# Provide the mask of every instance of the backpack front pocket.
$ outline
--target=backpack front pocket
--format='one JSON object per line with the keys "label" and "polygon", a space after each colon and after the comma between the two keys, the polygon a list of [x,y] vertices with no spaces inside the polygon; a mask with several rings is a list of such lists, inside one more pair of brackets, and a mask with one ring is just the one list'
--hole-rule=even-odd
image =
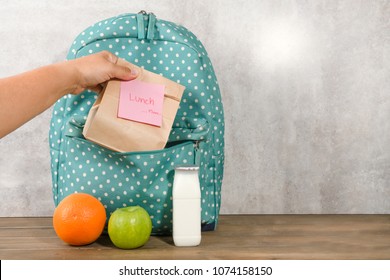
{"label": "backpack front pocket", "polygon": [[66,196],[75,192],[82,192],[91,194],[99,199],[106,209],[108,218],[117,208],[138,205],[146,209],[151,217],[153,225],[153,234],[166,234],[171,232],[172,226],[172,188],[175,165],[196,164],[196,147],[197,141],[189,140],[175,142],[169,147],[162,150],[122,153],[112,151],[84,139],[80,134],[81,127],[76,120],[71,120],[65,140],[65,148],[59,163],[58,183],[55,200],[57,204]]}

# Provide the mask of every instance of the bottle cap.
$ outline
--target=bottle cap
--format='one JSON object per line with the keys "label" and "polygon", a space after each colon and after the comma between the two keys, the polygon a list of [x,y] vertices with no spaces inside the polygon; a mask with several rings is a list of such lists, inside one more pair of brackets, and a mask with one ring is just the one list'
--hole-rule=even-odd
{"label": "bottle cap", "polygon": [[179,165],[175,167],[175,170],[184,171],[197,171],[199,170],[199,166],[195,165]]}

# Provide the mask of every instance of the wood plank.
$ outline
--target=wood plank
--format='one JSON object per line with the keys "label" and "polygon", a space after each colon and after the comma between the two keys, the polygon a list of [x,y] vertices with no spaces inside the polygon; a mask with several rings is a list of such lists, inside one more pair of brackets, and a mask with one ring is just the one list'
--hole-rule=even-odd
{"label": "wood plank", "polygon": [[51,227],[52,225],[52,218],[50,217],[1,217],[0,220],[0,229],[4,228],[17,227]]}
{"label": "wood plank", "polygon": [[136,250],[122,250],[114,247],[110,241],[108,235],[102,235],[97,242],[90,245],[80,247],[67,245],[56,236],[51,223],[51,217],[35,218],[0,218],[0,259],[390,259],[390,215],[222,215],[216,232],[203,232],[201,245],[197,247],[175,247],[170,236],[159,237],[154,235],[145,246]]}

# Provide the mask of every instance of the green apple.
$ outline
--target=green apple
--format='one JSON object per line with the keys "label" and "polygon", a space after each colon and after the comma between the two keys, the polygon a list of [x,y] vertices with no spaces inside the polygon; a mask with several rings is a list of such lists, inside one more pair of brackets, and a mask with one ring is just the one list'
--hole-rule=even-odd
{"label": "green apple", "polygon": [[123,249],[132,249],[140,247],[144,245],[149,239],[152,229],[152,222],[150,217],[147,211],[143,208],[139,206],[128,206],[130,207],[119,208],[113,212],[109,219],[108,226],[108,233],[111,240],[116,247]]}

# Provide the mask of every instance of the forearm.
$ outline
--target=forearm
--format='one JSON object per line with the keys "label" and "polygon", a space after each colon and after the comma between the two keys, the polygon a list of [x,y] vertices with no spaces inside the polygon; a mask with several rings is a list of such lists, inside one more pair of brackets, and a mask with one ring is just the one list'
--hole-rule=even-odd
{"label": "forearm", "polygon": [[65,65],[64,62],[43,67],[15,76],[3,79],[0,79],[0,138],[1,138],[44,111],[54,104],[57,100],[66,94],[73,91],[76,86],[76,74],[71,64]]}
{"label": "forearm", "polygon": [[102,88],[102,84],[111,79],[129,80],[137,78],[137,69],[130,70],[131,65],[117,65],[118,57],[106,51],[80,58],[39,68],[35,70],[11,77],[0,80],[0,139],[4,136],[47,109],[57,100],[68,93],[77,94],[89,89],[99,93]]}

